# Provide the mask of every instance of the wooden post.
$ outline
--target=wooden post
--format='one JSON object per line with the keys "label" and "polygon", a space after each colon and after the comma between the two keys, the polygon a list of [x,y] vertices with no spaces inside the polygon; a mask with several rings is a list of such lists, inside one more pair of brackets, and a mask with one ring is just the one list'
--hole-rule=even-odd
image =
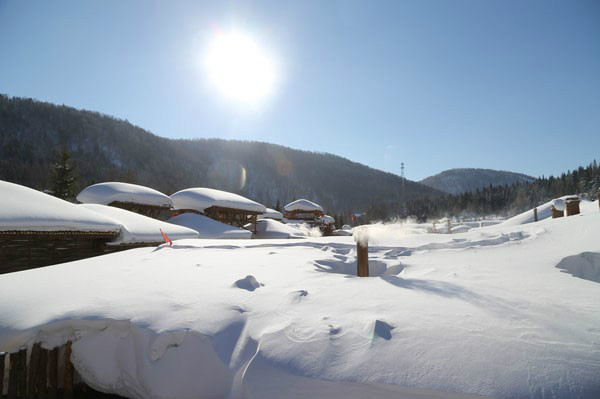
{"label": "wooden post", "polygon": [[37,382],[38,374],[37,370],[39,363],[39,356],[41,347],[41,343],[35,343],[32,348],[30,356],[29,364],[28,377],[28,397],[32,398],[35,397],[35,393],[37,388]]}
{"label": "wooden post", "polygon": [[4,381],[5,361],[6,353],[4,352],[0,352],[0,397],[3,397]]}
{"label": "wooden post", "polygon": [[48,372],[49,376],[48,381],[48,399],[57,399],[58,377],[58,346],[50,351],[48,358]]}
{"label": "wooden post", "polygon": [[357,243],[357,275],[360,277],[369,277],[368,252],[368,242],[359,240]]}
{"label": "wooden post", "polygon": [[37,399],[45,399],[46,397],[47,376],[48,354],[49,350],[42,348],[40,350],[38,366],[37,387]]}
{"label": "wooden post", "polygon": [[18,353],[10,353],[9,358],[9,375],[8,388],[7,399],[14,399],[17,397],[18,381],[18,371],[17,367],[18,359]]}
{"label": "wooden post", "polygon": [[64,361],[64,399],[73,399],[73,368],[72,364],[70,360],[72,350],[71,349],[72,342],[68,341],[65,348]]}
{"label": "wooden post", "polygon": [[447,220],[447,230],[448,234],[451,234],[451,222],[449,218]]}
{"label": "wooden post", "polygon": [[21,349],[18,353],[18,362],[19,366],[18,373],[18,397],[23,398],[27,398],[27,348]]}
{"label": "wooden post", "polygon": [[538,220],[538,212],[537,207],[533,209],[534,213],[534,221],[537,222]]}

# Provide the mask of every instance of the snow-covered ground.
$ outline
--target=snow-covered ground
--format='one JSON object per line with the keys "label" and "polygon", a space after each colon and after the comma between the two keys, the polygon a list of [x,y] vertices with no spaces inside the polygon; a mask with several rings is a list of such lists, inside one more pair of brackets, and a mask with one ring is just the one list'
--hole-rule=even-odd
{"label": "snow-covered ground", "polygon": [[597,203],[582,205],[582,215],[522,224],[500,224],[451,235],[426,233],[396,225],[367,227],[371,278],[356,278],[354,237],[324,237],[294,240],[179,240],[172,247],[142,248],[44,268],[0,276],[0,351],[12,351],[39,340],[49,347],[74,339],[73,361],[81,376],[94,388],[131,397],[380,398],[466,397],[470,394],[501,398],[600,398],[600,284],[580,270],[600,270],[600,213]]}

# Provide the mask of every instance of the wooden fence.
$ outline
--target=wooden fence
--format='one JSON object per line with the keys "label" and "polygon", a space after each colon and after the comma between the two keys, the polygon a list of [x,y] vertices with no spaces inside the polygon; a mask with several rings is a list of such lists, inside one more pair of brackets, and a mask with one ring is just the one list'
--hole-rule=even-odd
{"label": "wooden fence", "polygon": [[117,395],[109,394],[96,391],[81,381],[70,360],[72,343],[70,341],[61,347],[56,347],[50,350],[42,347],[40,343],[35,343],[29,351],[25,348],[13,353],[0,353],[0,397],[4,399],[30,398],[51,399],[96,398],[100,399],[109,398],[115,399],[123,398]]}

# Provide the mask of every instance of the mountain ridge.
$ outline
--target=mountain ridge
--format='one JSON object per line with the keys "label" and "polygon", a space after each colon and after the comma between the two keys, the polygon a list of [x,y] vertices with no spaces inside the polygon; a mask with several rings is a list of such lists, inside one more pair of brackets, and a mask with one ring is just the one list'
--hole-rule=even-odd
{"label": "mountain ridge", "polygon": [[511,185],[516,183],[533,182],[537,178],[520,173],[502,170],[498,170],[481,168],[453,168],[441,172],[435,175],[420,180],[420,183],[447,193],[454,194],[460,194],[466,192],[470,192],[490,186],[494,186]]}
{"label": "mountain ridge", "polygon": [[329,213],[347,213],[364,210],[379,199],[402,201],[428,196],[435,197],[442,196],[442,192],[409,180],[404,180],[399,176],[372,168],[333,154],[291,149],[284,146],[260,142],[216,139],[170,139],[158,136],[127,121],[96,112],[29,99],[0,95],[0,179],[10,181],[41,190],[48,188],[50,166],[62,148],[67,149],[71,154],[78,178],[77,190],[101,181],[121,181],[145,185],[170,194],[182,189],[197,186],[216,188],[241,194],[271,207],[304,197],[320,203]]}

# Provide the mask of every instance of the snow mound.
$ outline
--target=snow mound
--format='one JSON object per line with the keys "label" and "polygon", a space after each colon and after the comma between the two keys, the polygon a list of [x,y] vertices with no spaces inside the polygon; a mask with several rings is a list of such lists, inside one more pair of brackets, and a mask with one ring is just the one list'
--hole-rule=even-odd
{"label": "snow mound", "polygon": [[256,238],[263,239],[280,239],[299,238],[303,238],[308,237],[306,233],[292,226],[284,224],[275,220],[266,219],[262,219],[257,221],[257,227]]}
{"label": "snow mound", "polygon": [[250,239],[253,233],[247,230],[225,224],[212,219],[205,216],[193,213],[183,213],[168,220],[167,222],[173,224],[186,227],[196,231],[199,235],[199,238],[214,239]]}
{"label": "snow mound", "polygon": [[576,277],[600,283],[600,252],[584,252],[577,255],[569,256],[561,260],[556,267],[560,269],[564,272],[569,273]]}
{"label": "snow mound", "polygon": [[118,232],[120,228],[119,224],[108,218],[63,200],[35,190],[19,185],[0,180],[0,231],[67,231],[90,232]]}
{"label": "snow mound", "polygon": [[134,184],[119,182],[106,182],[92,185],[82,190],[77,196],[77,200],[82,203],[100,204],[107,205],[115,201],[119,202],[140,204],[172,208],[173,203],[169,196],[151,188]]}
{"label": "snow mound", "polygon": [[111,206],[96,204],[82,204],[78,206],[98,213],[113,220],[117,223],[121,225],[121,231],[117,239],[109,244],[155,243],[159,243],[165,241],[160,233],[161,229],[171,240],[194,238],[199,238],[198,232],[189,228],[175,225],[161,221],[129,211]]}
{"label": "snow mound", "polygon": [[237,194],[209,188],[189,188],[177,192],[171,195],[173,203],[174,209],[182,210],[189,209],[201,212],[208,208],[215,206],[253,212],[264,213],[267,208],[263,205],[251,200]]}
{"label": "snow mound", "polygon": [[311,201],[304,199],[299,199],[288,204],[284,207],[285,211],[291,212],[292,211],[306,211],[310,212],[315,211],[323,211],[323,208],[319,205]]}
{"label": "snow mound", "polygon": [[243,289],[249,291],[253,291],[260,287],[264,285],[258,282],[255,277],[251,275],[247,275],[245,278],[237,280],[233,285],[235,287]]}
{"label": "snow mound", "polygon": [[265,212],[261,215],[259,216],[262,218],[268,218],[278,220],[282,220],[283,218],[283,214],[280,212],[276,210],[269,208],[267,208]]}
{"label": "snow mound", "polygon": [[352,230],[342,229],[337,229],[333,231],[333,235],[336,236],[351,236],[353,235]]}
{"label": "snow mound", "polygon": [[451,232],[454,233],[461,233],[468,232],[472,227],[468,225],[464,224],[460,225],[458,225],[451,228]]}

